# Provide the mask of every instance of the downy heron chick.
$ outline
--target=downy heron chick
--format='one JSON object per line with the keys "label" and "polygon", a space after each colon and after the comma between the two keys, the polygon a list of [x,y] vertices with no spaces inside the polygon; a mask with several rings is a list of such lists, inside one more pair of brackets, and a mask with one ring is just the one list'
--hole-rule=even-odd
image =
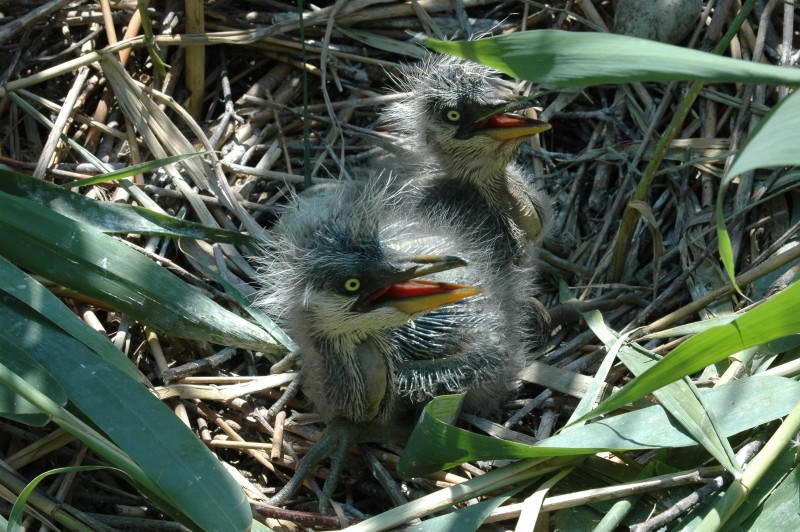
{"label": "downy heron chick", "polygon": [[404,67],[397,79],[398,88],[409,95],[385,110],[383,117],[387,125],[401,133],[417,155],[417,169],[405,172],[416,184],[415,201],[420,211],[446,211],[452,224],[469,230],[483,240],[492,242],[493,261],[500,267],[523,263],[529,246],[541,240],[550,216],[548,200],[524,179],[520,168],[513,161],[524,138],[549,130],[551,125],[513,112],[533,106],[532,100],[516,97],[499,83],[496,71],[478,64],[449,56],[431,56],[416,64]]}
{"label": "downy heron chick", "polygon": [[[260,262],[264,287],[258,304],[273,314],[297,342],[302,362],[302,388],[327,425],[324,436],[301,461],[293,478],[270,502],[274,504],[285,504],[318,461],[332,454],[331,472],[323,488],[322,508],[334,491],[347,448],[355,441],[388,441],[404,437],[402,416],[433,395],[444,392],[468,392],[467,405],[495,405],[515,387],[516,363],[515,346],[505,346],[502,325],[490,299],[478,296],[479,288],[455,282],[463,275],[472,284],[482,277],[480,252],[463,246],[461,237],[433,232],[424,219],[400,207],[386,186],[350,182],[296,199],[276,225]],[[475,265],[449,254],[461,254],[478,259]]]}

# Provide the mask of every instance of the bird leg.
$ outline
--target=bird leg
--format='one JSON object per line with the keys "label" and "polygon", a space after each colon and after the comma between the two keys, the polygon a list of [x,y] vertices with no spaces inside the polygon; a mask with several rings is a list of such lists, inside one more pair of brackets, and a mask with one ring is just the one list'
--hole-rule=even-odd
{"label": "bird leg", "polygon": [[360,426],[341,420],[335,420],[329,424],[322,437],[308,452],[300,461],[293,476],[282,489],[269,500],[268,504],[275,506],[283,505],[296,493],[305,478],[321,460],[331,456],[331,467],[329,475],[325,482],[320,501],[320,513],[326,514],[330,509],[330,498],[337,486],[347,452],[352,445],[357,441],[361,431]]}
{"label": "bird leg", "polygon": [[318,462],[329,456],[336,444],[336,438],[334,434],[326,431],[321,438],[298,463],[295,473],[289,481],[273,497],[269,499],[268,504],[275,506],[283,505],[292,497],[302,484],[304,479]]}
{"label": "bird leg", "polygon": [[319,505],[319,510],[321,514],[326,514],[330,513],[330,503],[332,495],[338,484],[342,469],[348,450],[356,440],[358,429],[354,426],[344,427],[340,425],[332,427],[334,435],[338,441],[331,457],[331,463],[329,475],[324,484]]}

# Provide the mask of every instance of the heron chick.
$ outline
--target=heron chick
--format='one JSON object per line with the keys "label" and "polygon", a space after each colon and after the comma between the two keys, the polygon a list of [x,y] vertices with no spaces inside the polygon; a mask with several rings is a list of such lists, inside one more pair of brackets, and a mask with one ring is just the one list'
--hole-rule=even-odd
{"label": "heron chick", "polygon": [[[495,404],[515,388],[515,346],[504,346],[500,320],[489,299],[476,296],[482,291],[474,285],[455,282],[462,273],[473,284],[482,276],[480,252],[462,245],[460,237],[434,232],[425,220],[401,207],[386,187],[373,182],[343,184],[295,201],[275,226],[263,256],[259,258],[264,286],[258,305],[272,313],[296,341],[302,360],[303,390],[327,425],[324,436],[301,461],[294,476],[272,500],[270,504],[285,504],[318,461],[332,454],[331,472],[323,488],[322,509],[334,491],[347,448],[355,441],[386,441],[400,438],[409,429],[399,421],[403,413],[440,392],[468,392],[468,404],[479,405]],[[479,259],[476,266],[449,254],[452,250]]]}
{"label": "heron chick", "polygon": [[408,95],[384,111],[383,118],[387,125],[402,134],[405,141],[418,156],[417,169],[405,173],[416,184],[415,203],[420,211],[447,211],[452,225],[470,230],[480,238],[492,242],[493,261],[500,267],[524,262],[530,245],[542,240],[550,216],[547,198],[524,180],[521,170],[513,161],[524,138],[549,130],[551,125],[513,112],[534,106],[531,100],[517,97],[499,83],[496,71],[482,65],[453,57],[432,55],[417,64],[404,67],[397,79],[400,90]]}

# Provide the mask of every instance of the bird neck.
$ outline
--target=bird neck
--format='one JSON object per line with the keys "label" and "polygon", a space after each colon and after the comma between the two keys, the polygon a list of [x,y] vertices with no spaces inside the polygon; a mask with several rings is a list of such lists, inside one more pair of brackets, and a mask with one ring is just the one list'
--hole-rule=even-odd
{"label": "bird neck", "polygon": [[310,339],[317,350],[332,358],[342,358],[353,357],[356,352],[364,346],[368,346],[377,354],[383,358],[390,359],[394,358],[391,336],[388,331],[379,330],[366,333],[360,333],[351,331],[333,334],[317,331],[312,332]]}
{"label": "bird neck", "polygon": [[496,157],[491,158],[477,157],[472,153],[456,150],[452,152],[442,151],[434,154],[434,159],[441,170],[447,173],[448,177],[473,184],[476,188],[487,191],[487,196],[494,191],[505,188],[510,175],[507,169],[513,159],[503,152],[498,152]]}
{"label": "bird neck", "polygon": [[[518,258],[524,251],[529,243],[537,241],[542,233],[542,221],[536,207],[536,202],[515,165],[505,161],[502,166],[495,164],[478,168],[463,165],[439,166],[439,176],[432,181],[442,184],[466,186],[479,198],[478,205],[484,205],[488,210],[487,214],[500,220],[516,248],[515,254]],[[443,176],[446,181],[439,181]],[[474,203],[470,209],[475,208]]]}

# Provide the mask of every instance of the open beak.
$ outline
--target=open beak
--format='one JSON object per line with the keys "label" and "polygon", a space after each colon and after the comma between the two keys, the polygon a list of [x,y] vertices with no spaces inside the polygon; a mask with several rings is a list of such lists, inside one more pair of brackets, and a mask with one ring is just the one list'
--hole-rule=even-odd
{"label": "open beak", "polygon": [[523,115],[513,112],[534,106],[534,102],[526,98],[519,98],[496,106],[490,107],[460,133],[465,136],[471,136],[477,134],[482,134],[501,141],[535,135],[550,129],[551,125],[545,122],[529,118]]}
{"label": "open beak", "polygon": [[423,276],[464,266],[468,263],[459,257],[447,256],[417,255],[404,260],[415,264],[410,268],[386,275],[375,281],[376,289],[358,300],[353,308],[364,311],[381,306],[391,306],[410,315],[428,312],[435,309],[481,293],[480,289],[474,286],[418,279]]}

